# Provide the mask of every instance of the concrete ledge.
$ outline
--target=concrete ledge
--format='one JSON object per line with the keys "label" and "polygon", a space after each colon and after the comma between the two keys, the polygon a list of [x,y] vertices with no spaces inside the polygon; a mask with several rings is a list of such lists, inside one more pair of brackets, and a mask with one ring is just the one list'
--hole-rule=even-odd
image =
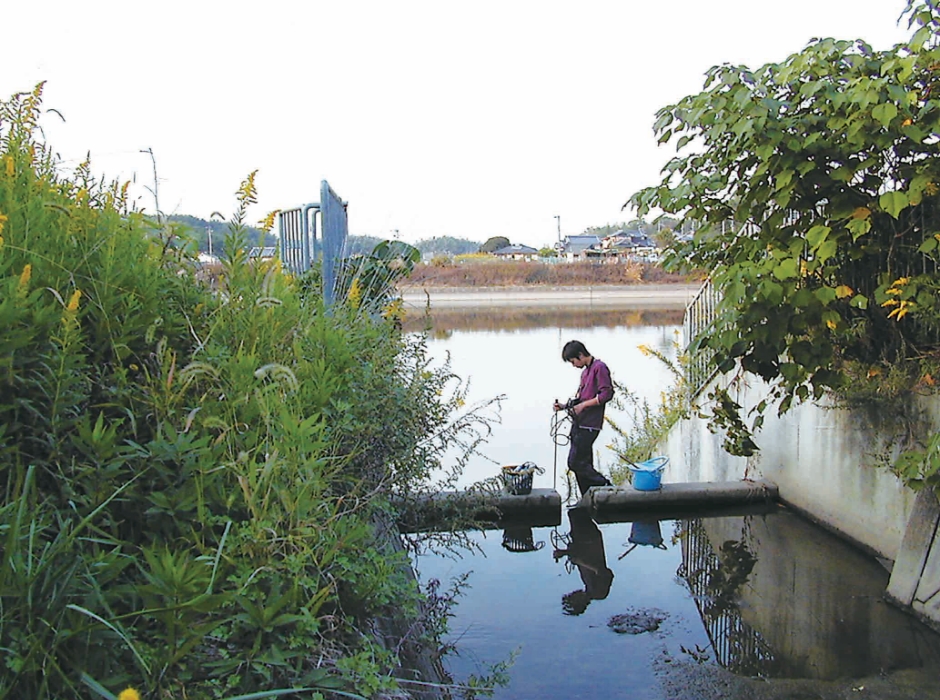
{"label": "concrete ledge", "polygon": [[417,531],[452,527],[456,521],[463,520],[494,522],[509,520],[535,526],[554,526],[561,523],[561,496],[553,489],[533,489],[529,495],[513,495],[504,490],[496,492],[478,491],[448,491],[422,496],[395,504],[401,513],[399,523],[403,531]]}
{"label": "concrete ledge", "polygon": [[708,510],[721,507],[770,503],[777,501],[779,497],[777,486],[767,481],[739,481],[735,482],[699,482],[663,484],[659,491],[639,491],[632,488],[604,487],[592,488],[578,504],[593,509],[602,520],[611,516],[622,517],[632,513],[647,514],[685,509]]}

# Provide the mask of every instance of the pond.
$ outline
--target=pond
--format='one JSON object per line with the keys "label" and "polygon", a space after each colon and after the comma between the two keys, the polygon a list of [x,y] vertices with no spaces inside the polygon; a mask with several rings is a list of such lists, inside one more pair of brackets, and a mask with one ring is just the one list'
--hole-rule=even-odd
{"label": "pond", "polygon": [[[420,553],[413,562],[421,580],[448,582],[466,574],[469,587],[459,596],[449,638],[457,650],[447,668],[459,680],[515,656],[508,685],[496,690],[495,698],[579,698],[842,697],[866,690],[864,697],[905,698],[940,697],[940,636],[882,600],[889,573],[876,561],[782,507],[759,513],[684,514],[681,519],[627,523],[596,523],[588,512],[565,510],[555,527],[530,527],[522,522],[467,536],[479,551]],[[572,309],[553,311],[503,308],[433,313],[430,351],[439,361],[449,355],[454,372],[470,381],[470,402],[503,395],[501,418],[480,456],[471,460],[459,481],[462,486],[496,475],[500,465],[532,460],[546,470],[535,481],[535,488],[554,487],[566,497],[565,447],[557,448],[550,434],[552,400],[573,395],[579,374],[559,357],[565,341],[578,339],[609,365],[615,380],[655,406],[672,379],[666,364],[640,351],[641,344],[674,359],[682,312]],[[608,426],[596,446],[601,471],[615,462],[614,435]],[[776,682],[809,683],[776,695]],[[761,679],[736,692],[732,679]],[[613,413],[626,426],[627,417]]]}
{"label": "pond", "polygon": [[[458,485],[467,485],[498,474],[501,465],[532,461],[546,471],[535,479],[534,488],[552,488],[553,475],[557,475],[555,486],[564,496],[568,489],[564,466],[568,447],[556,447],[550,432],[553,416],[552,401],[574,396],[581,372],[561,360],[562,346],[571,339],[581,340],[592,354],[608,363],[613,379],[641,399],[658,406],[660,393],[671,385],[671,371],[662,361],[641,351],[640,346],[650,347],[668,359],[675,359],[683,311],[567,309],[558,310],[495,308],[486,310],[435,312],[429,350],[440,361],[449,355],[455,372],[470,383],[468,405],[502,395],[500,419],[481,455],[471,460]],[[596,444],[598,466],[604,472],[617,458],[610,447],[616,435],[606,427]],[[610,407],[607,415],[622,424],[630,424],[630,418]]]}
{"label": "pond", "polygon": [[[895,697],[936,697],[940,666],[940,636],[881,599],[889,575],[877,562],[783,508],[764,513],[643,522],[598,524],[579,509],[568,510],[557,528],[520,526],[471,535],[481,551],[461,557],[424,553],[414,560],[421,579],[446,582],[469,572],[468,588],[458,600],[450,634],[458,652],[447,663],[455,679],[485,673],[488,666],[515,655],[508,686],[497,690],[495,698],[648,698],[689,697],[681,692],[667,692],[672,667],[715,668],[744,677],[802,679],[820,682],[905,673],[906,682],[915,684],[915,694]],[[814,694],[782,697],[821,697]]]}

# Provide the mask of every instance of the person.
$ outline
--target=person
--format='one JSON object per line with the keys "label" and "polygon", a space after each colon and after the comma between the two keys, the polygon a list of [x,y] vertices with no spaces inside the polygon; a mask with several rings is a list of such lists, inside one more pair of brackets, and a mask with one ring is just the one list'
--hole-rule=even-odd
{"label": "person", "polygon": [[553,557],[556,562],[563,556],[567,556],[570,562],[577,567],[584,587],[562,595],[562,608],[565,615],[577,616],[583,613],[592,600],[602,600],[608,597],[614,576],[613,572],[607,565],[602,533],[586,508],[578,507],[567,511],[570,524],[570,540],[566,549],[554,549]]}
{"label": "person", "polygon": [[562,360],[582,370],[579,387],[575,398],[564,405],[555,400],[553,407],[556,412],[570,408],[573,420],[569,437],[570,442],[567,466],[575,474],[581,495],[585,494],[589,488],[596,486],[610,486],[611,482],[595,469],[593,447],[603,425],[605,406],[614,395],[610,372],[606,364],[598,358],[593,357],[581,341],[573,340],[566,343],[562,352]]}

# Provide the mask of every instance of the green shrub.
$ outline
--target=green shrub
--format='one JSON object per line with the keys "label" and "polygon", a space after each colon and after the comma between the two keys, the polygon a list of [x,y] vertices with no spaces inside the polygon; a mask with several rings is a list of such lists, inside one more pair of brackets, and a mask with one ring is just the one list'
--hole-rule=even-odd
{"label": "green shrub", "polygon": [[[0,486],[6,495],[0,513],[0,645],[4,650],[0,698],[87,698],[88,688],[105,697],[130,684],[145,697],[207,698],[291,687],[335,688],[365,693],[394,687],[399,657],[369,633],[372,618],[385,610],[417,610],[420,598],[404,562],[383,557],[373,524],[388,492],[418,488],[438,466],[445,440],[468,426],[451,415],[464,396],[447,366],[431,367],[422,339],[401,334],[388,287],[367,280],[368,268],[359,266],[366,303],[345,287],[345,302],[329,310],[306,288],[271,264],[249,265],[244,254],[247,212],[255,199],[254,173],[240,186],[217,290],[196,282],[192,260],[128,205],[120,186],[93,181],[87,162],[71,178],[59,174],[50,149],[38,140],[41,87],[0,104]],[[395,271],[390,257],[375,256],[369,264]]]}

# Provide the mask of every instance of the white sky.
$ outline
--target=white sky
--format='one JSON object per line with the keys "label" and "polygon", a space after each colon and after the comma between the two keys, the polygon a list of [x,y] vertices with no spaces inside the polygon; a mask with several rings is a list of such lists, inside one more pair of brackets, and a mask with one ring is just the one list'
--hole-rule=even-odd
{"label": "white sky", "polygon": [[579,233],[586,227],[634,218],[620,207],[634,190],[656,183],[673,147],[657,147],[651,128],[656,110],[702,88],[706,69],[725,62],[756,67],[802,49],[811,37],[862,38],[881,50],[907,38],[908,30],[896,23],[906,0],[705,0],[572,2],[510,0],[461,2],[390,0],[227,1],[39,0],[33,3],[7,1],[0,13],[0,96],[5,98],[47,79],[44,105],[62,112],[65,123],[50,113],[43,122],[47,138],[71,167],[91,151],[93,170],[110,178],[135,179],[139,206],[153,211],[151,160],[139,150],[152,147],[158,168],[160,204],[165,212],[208,217],[215,210],[229,216],[235,205],[234,192],[246,174],[258,168],[259,203],[250,216],[254,223],[268,211],[318,200],[323,178],[349,203],[350,232],[414,241],[442,234],[482,241],[496,234],[536,247],[554,242],[558,214],[563,235]]}

